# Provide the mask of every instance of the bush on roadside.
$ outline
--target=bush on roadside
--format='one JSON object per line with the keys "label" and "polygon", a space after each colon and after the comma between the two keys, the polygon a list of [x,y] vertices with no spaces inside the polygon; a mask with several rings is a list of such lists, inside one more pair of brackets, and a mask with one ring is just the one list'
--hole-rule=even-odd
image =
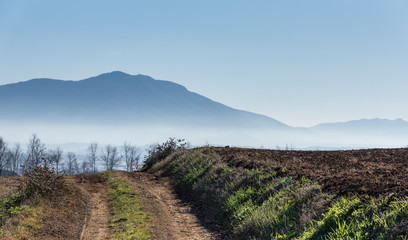
{"label": "bush on roadside", "polygon": [[20,186],[20,191],[23,196],[23,198],[27,199],[34,196],[46,196],[55,193],[60,189],[61,189],[63,184],[62,177],[57,175],[49,168],[47,164],[40,166],[36,166],[32,171],[26,172],[24,180]]}
{"label": "bush on roadside", "polygon": [[150,168],[155,164],[163,160],[178,149],[183,148],[185,148],[186,144],[185,140],[181,139],[169,138],[167,141],[161,144],[154,144],[149,147],[147,156],[145,157],[145,161],[143,166],[141,170],[144,171]]}

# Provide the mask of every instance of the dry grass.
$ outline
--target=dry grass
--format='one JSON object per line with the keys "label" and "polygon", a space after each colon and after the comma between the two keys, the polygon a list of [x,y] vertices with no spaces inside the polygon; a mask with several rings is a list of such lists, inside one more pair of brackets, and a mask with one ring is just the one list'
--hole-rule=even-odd
{"label": "dry grass", "polygon": [[0,199],[5,197],[11,193],[17,191],[17,189],[21,182],[23,178],[21,177],[0,177]]}
{"label": "dry grass", "polygon": [[57,179],[56,176],[51,176],[53,173],[46,171],[42,170],[27,176],[23,179],[18,196],[22,196],[20,200],[7,207],[4,211],[10,213],[3,220],[3,234],[2,238],[7,239],[78,239],[80,235],[86,212],[86,201],[76,187],[66,184],[64,180],[59,178],[58,182],[53,181],[51,185],[46,185],[50,179]]}

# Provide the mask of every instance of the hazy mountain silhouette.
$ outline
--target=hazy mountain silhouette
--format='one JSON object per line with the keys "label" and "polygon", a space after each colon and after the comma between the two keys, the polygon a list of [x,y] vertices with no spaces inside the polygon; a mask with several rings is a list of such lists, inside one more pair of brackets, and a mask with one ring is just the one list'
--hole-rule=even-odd
{"label": "hazy mountain silhouette", "polygon": [[291,128],[274,119],[261,115],[234,109],[187,90],[186,88],[173,82],[157,80],[145,75],[130,75],[119,71],[115,71],[79,81],[67,81],[51,79],[35,79],[24,82],[4,85],[0,86],[0,121],[53,123],[98,124],[150,124],[192,126],[267,128],[286,129]]}
{"label": "hazy mountain silhouette", "polygon": [[401,119],[392,120],[382,119],[366,119],[337,123],[323,123],[310,128],[295,128],[263,115],[234,109],[195,93],[189,91],[181,85],[168,81],[156,80],[146,75],[131,75],[117,71],[78,81],[67,81],[51,79],[37,79],[0,86],[0,134],[5,137],[12,137],[17,142],[35,132],[55,142],[90,142],[95,140],[110,143],[120,144],[125,139],[132,139],[146,145],[163,137],[176,136],[188,139],[198,144],[209,143],[223,145],[234,145],[258,147],[262,146],[283,148],[292,146],[296,147],[337,148],[407,146],[408,140],[408,122]]}
{"label": "hazy mountain silhouette", "polygon": [[373,119],[367,119],[355,120],[346,122],[328,123],[324,123],[315,126],[311,129],[323,132],[332,132],[355,133],[376,133],[399,134],[408,134],[408,122],[402,119],[398,119],[392,120],[375,118]]}

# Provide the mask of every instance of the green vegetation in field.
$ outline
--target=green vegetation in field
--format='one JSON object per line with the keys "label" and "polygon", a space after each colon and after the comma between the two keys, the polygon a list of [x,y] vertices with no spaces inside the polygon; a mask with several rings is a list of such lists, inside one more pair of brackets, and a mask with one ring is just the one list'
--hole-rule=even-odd
{"label": "green vegetation in field", "polygon": [[237,239],[247,239],[257,237],[261,239],[270,239],[271,235],[278,236],[282,235],[289,239],[300,234],[301,228],[302,209],[306,205],[311,206],[314,200],[330,198],[322,193],[319,186],[305,179],[295,181],[285,175],[282,169],[278,172],[268,171],[264,169],[253,169],[233,168],[222,162],[219,156],[212,154],[205,154],[202,150],[191,151],[176,158],[164,167],[164,173],[173,179],[179,191],[192,195],[207,207],[206,212],[211,213],[218,222],[221,228],[227,229],[226,233]]}
{"label": "green vegetation in field", "polygon": [[398,226],[400,224],[404,227],[403,221],[405,221],[405,231],[406,231],[408,216],[408,199],[397,199],[391,200],[393,197],[389,197],[378,201],[372,200],[370,204],[362,204],[358,198],[347,199],[343,198],[336,202],[329,210],[321,221],[314,222],[309,229],[305,231],[303,235],[298,239],[385,239],[406,239],[408,233],[403,231],[399,231]]}
{"label": "green vegetation in field", "polygon": [[[40,228],[42,219],[44,216],[43,206],[42,208],[39,204],[31,204],[34,206],[25,205],[21,205],[23,199],[23,195],[19,193],[13,193],[7,197],[0,200],[0,236],[6,239],[29,239],[32,235],[32,231]],[[4,231],[3,227],[13,225],[13,227],[6,230],[8,231]]]}
{"label": "green vegetation in field", "polygon": [[304,178],[292,178],[279,166],[272,166],[268,169],[247,169],[228,165],[209,149],[204,148],[185,152],[164,163],[158,162],[151,167],[151,171],[159,171],[173,180],[178,191],[193,198],[204,210],[208,217],[214,219],[225,234],[234,239],[391,239],[404,239],[407,233],[397,228],[403,223],[406,230],[408,220],[407,199],[395,199],[391,197],[381,200],[377,200],[366,197],[363,202],[359,197],[340,198],[323,192],[318,184]]}
{"label": "green vegetation in field", "polygon": [[6,221],[13,216],[18,215],[21,211],[20,204],[22,200],[22,195],[17,193],[13,193],[6,197],[7,198],[0,199],[0,236],[4,235],[3,234],[3,226]]}
{"label": "green vegetation in field", "polygon": [[116,177],[111,172],[107,172],[108,178],[108,184],[109,188],[108,193],[108,198],[111,209],[110,227],[112,232],[111,239],[151,239],[150,232],[150,228],[148,222],[148,215],[142,211],[142,202],[140,194],[135,191],[130,184],[123,180]]}
{"label": "green vegetation in field", "polygon": [[44,211],[44,207],[39,204],[31,207],[27,206],[23,206],[13,210],[16,213],[15,218],[9,220],[13,226],[12,228],[7,231],[4,235],[5,240],[6,239],[37,239],[33,237],[33,232],[43,227],[42,221],[46,214]]}

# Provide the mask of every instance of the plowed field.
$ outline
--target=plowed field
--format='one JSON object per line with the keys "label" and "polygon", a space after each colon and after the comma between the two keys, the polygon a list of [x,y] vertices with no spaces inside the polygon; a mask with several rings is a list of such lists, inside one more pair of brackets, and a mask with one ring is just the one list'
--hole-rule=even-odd
{"label": "plowed field", "polygon": [[214,148],[213,150],[222,157],[224,161],[231,165],[247,168],[254,168],[261,167],[273,169],[278,168],[284,168],[285,172],[288,176],[299,177],[304,176],[317,181],[321,184],[324,190],[341,195],[356,194],[374,196],[384,196],[393,193],[402,196],[408,195],[408,148],[396,149],[374,149],[342,151],[296,151],[268,150],[233,148]]}

